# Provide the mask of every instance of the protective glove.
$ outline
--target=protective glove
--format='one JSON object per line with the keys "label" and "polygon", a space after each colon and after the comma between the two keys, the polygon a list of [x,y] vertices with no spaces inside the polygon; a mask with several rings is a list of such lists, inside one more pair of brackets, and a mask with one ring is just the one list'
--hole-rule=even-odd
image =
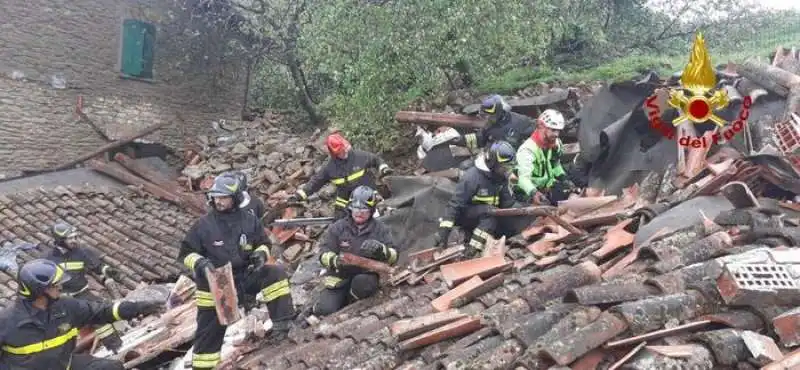
{"label": "protective glove", "polygon": [[205,274],[206,269],[212,270],[213,272],[214,268],[214,267],[212,263],[206,258],[200,258],[195,264],[195,269],[194,273],[196,278],[202,277],[207,278]]}
{"label": "protective glove", "polygon": [[116,282],[114,279],[108,278],[103,280],[103,285],[107,288],[112,288],[115,286]]}
{"label": "protective glove", "polygon": [[133,310],[137,316],[145,316],[157,313],[161,311],[165,307],[164,302],[160,301],[146,301],[130,302],[134,305]]}
{"label": "protective glove", "polygon": [[437,247],[445,247],[449,238],[449,236],[452,230],[451,228],[444,227],[440,227],[436,235],[435,236],[434,246]]}
{"label": "protective glove", "polygon": [[267,260],[267,258],[266,254],[262,251],[256,251],[251,254],[249,258],[250,265],[255,269],[259,268],[265,265]]}
{"label": "protective glove", "polygon": [[106,277],[113,279],[115,281],[120,281],[121,277],[120,271],[116,269],[110,267],[106,267],[104,272],[105,272]]}
{"label": "protective glove", "polygon": [[547,205],[551,204],[551,203],[547,196],[542,193],[537,191],[533,196],[532,199],[532,203],[534,204],[543,205]]}
{"label": "protective glove", "polygon": [[363,242],[360,248],[362,254],[371,258],[379,260],[384,260],[387,258],[386,253],[386,245],[374,239],[370,239]]}
{"label": "protective glove", "polygon": [[287,202],[292,203],[301,202],[302,200],[302,198],[300,194],[296,193],[287,198]]}
{"label": "protective glove", "polygon": [[337,255],[330,259],[330,268],[336,271],[338,271],[341,265],[341,259],[340,255],[337,254]]}
{"label": "protective glove", "polygon": [[382,178],[391,174],[395,171],[389,167],[385,167],[380,170],[380,177]]}

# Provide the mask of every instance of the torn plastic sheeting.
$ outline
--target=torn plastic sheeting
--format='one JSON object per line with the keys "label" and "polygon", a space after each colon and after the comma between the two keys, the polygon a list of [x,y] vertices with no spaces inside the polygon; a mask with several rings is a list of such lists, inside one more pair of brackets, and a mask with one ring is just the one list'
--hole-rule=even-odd
{"label": "torn plastic sheeting", "polygon": [[582,150],[581,157],[590,162],[594,162],[599,159],[603,151],[598,133],[630,112],[647,96],[653,93],[655,86],[648,84],[637,84],[633,82],[612,84],[597,91],[578,114],[580,121],[578,133],[578,139]]}
{"label": "torn plastic sheeting", "polygon": [[393,196],[383,202],[386,206],[400,208],[391,215],[381,218],[392,230],[394,237],[398,242],[398,249],[408,253],[432,247],[433,240],[432,236],[438,229],[438,218],[445,216],[446,206],[455,188],[455,183],[448,179],[424,176],[420,177],[394,176],[387,179]]}
{"label": "torn plastic sheeting", "polygon": [[449,144],[444,143],[433,147],[427,152],[425,157],[422,162],[422,167],[431,172],[435,172],[457,167],[460,163],[469,158],[468,156],[454,156]]}
{"label": "torn plastic sheeting", "polygon": [[710,219],[714,219],[721,212],[734,209],[733,205],[725,198],[721,196],[703,196],[690,199],[657,216],[645,225],[639,228],[635,236],[634,243],[636,245],[645,241],[653,234],[657,231],[665,227],[672,230],[676,230],[696,224],[702,223],[702,214],[697,210],[703,210],[703,214]]}
{"label": "torn plastic sheeting", "polygon": [[[597,188],[605,188],[607,194],[617,194],[625,187],[638,181],[650,170],[660,171],[676,157],[676,149],[674,144],[668,145],[666,140],[659,140],[658,133],[650,128],[649,121],[643,109],[644,100],[654,92],[654,85],[648,83],[640,84],[630,82],[611,85],[599,91],[579,114],[581,121],[578,134],[581,151],[581,159],[592,163],[589,179],[589,186]],[[643,141],[657,143],[646,152],[641,151]]]}
{"label": "torn plastic sheeting", "polygon": [[[438,229],[439,219],[445,216],[447,204],[451,198],[455,188],[455,182],[448,179],[428,176],[393,176],[386,178],[393,195],[382,203],[390,207],[399,208],[391,215],[381,218],[392,230],[395,238],[399,242],[398,249],[408,253],[433,247],[433,236]],[[502,227],[509,236],[515,235],[532,223],[535,217],[531,216],[521,216],[517,217],[503,217]]]}

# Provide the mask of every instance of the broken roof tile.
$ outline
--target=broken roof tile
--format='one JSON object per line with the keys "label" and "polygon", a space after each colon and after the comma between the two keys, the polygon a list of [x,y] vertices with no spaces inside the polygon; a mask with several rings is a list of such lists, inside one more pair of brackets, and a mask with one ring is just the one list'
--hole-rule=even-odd
{"label": "broken roof tile", "polygon": [[507,262],[503,256],[490,256],[443,265],[440,267],[443,278],[449,287],[453,287],[477,275],[483,278],[487,278],[493,275],[510,268],[514,264],[511,262]]}
{"label": "broken roof tile", "polygon": [[564,297],[564,302],[570,302],[579,303],[583,305],[593,305],[618,303],[630,301],[635,301],[658,294],[658,289],[652,286],[637,282],[633,282],[627,283],[623,282],[621,283],[609,283],[589,285],[570,290]]}
{"label": "broken roof tile", "polygon": [[448,339],[458,337],[476,331],[482,327],[480,319],[472,317],[465,317],[461,319],[447,324],[430,331],[423,333],[399,343],[398,346],[401,350],[409,350],[425,346]]}
{"label": "broken roof tile", "polygon": [[621,315],[627,322],[631,331],[635,335],[642,334],[659,329],[670,320],[684,321],[711,312],[716,308],[710,307],[705,297],[697,291],[688,291],[688,292],[642,299],[635,302],[623,303],[613,307],[610,310]]}
{"label": "broken roof tile", "polygon": [[720,329],[698,333],[693,336],[694,339],[703,343],[710,349],[713,354],[717,364],[727,366],[734,366],[739,362],[746,361],[750,354],[745,344],[740,335],[740,331],[736,329]]}
{"label": "broken roof tile", "polygon": [[627,323],[621,317],[609,312],[604,312],[593,322],[573,332],[557,341],[546,344],[540,353],[560,365],[565,366],[594,349],[599,347],[608,340],[624,332],[627,328]]}
{"label": "broken roof tile", "polygon": [[[80,236],[87,247],[92,248],[105,262],[113,262],[114,266],[128,275],[123,281],[124,289],[133,290],[140,281],[176,279],[182,268],[176,257],[180,241],[196,217],[181,207],[125,189],[102,189],[85,186],[46,190],[40,189],[10,195],[4,198],[6,207],[0,214],[11,218],[1,218],[0,223],[13,230],[13,235],[7,232],[2,233],[2,239],[19,242],[24,241],[41,245],[30,252],[32,258],[44,256],[50,249],[45,244],[51,242],[47,228],[59,220],[70,222],[81,231]],[[163,232],[152,226],[165,224],[164,219],[182,219],[186,222],[163,227]],[[0,298],[13,299],[13,294],[0,289]],[[98,235],[106,238],[103,243],[94,242]],[[100,296],[111,297],[103,290],[99,290]],[[90,277],[90,283],[99,284],[94,277]],[[12,214],[22,212],[22,217]],[[129,206],[120,206],[121,201]],[[147,210],[157,208],[157,212]],[[29,253],[24,251],[23,258]]]}

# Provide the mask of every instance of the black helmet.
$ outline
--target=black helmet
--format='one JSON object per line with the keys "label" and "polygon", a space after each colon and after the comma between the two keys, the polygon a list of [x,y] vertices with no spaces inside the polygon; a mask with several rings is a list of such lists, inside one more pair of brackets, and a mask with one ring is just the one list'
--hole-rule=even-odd
{"label": "black helmet", "polygon": [[69,281],[70,277],[63,269],[53,262],[45,259],[35,259],[23,265],[20,269],[17,278],[19,284],[18,289],[18,293],[22,296],[29,299],[34,299],[43,295],[45,290],[52,286]]}
{"label": "black helmet", "polygon": [[223,174],[215,178],[212,186],[206,193],[209,202],[213,207],[213,198],[220,197],[232,197],[234,202],[233,208],[236,209],[241,201],[242,189],[239,181],[235,176]]}
{"label": "black helmet", "polygon": [[57,244],[63,245],[68,237],[77,236],[77,229],[73,226],[67,223],[63,222],[58,222],[53,225],[51,229],[51,233]]}
{"label": "black helmet", "polygon": [[350,196],[348,205],[348,209],[353,210],[367,210],[374,211],[377,201],[376,191],[368,186],[362,185],[355,188],[352,192]]}
{"label": "black helmet", "polygon": [[248,182],[247,177],[245,173],[241,171],[229,171],[222,174],[220,175],[223,176],[228,176],[235,177],[239,182],[240,189],[243,193],[244,192],[248,190]]}
{"label": "black helmet", "polygon": [[497,171],[502,168],[514,165],[516,154],[514,147],[509,143],[505,141],[498,141],[493,143],[486,153],[486,163],[490,170]]}
{"label": "black helmet", "polygon": [[494,119],[489,121],[491,122],[496,121],[502,117],[506,115],[507,111],[509,111],[510,107],[501,96],[496,94],[488,97],[482,101],[480,108],[480,113],[488,115]]}

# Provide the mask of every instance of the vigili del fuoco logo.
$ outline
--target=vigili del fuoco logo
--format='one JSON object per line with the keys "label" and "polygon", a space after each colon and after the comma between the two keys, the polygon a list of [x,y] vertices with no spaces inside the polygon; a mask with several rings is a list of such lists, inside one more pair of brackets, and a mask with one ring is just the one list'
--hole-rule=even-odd
{"label": "vigili del fuoco logo", "polygon": [[[681,87],[667,90],[661,89],[656,92],[645,100],[644,108],[650,122],[650,126],[670,140],[674,140],[676,136],[681,131],[679,126],[685,123],[695,124],[712,123],[717,125],[710,135],[699,136],[683,135],[678,138],[678,145],[695,148],[706,148],[723,140],[728,141],[745,128],[752,103],[752,98],[748,96],[743,97],[742,106],[735,120],[730,124],[715,113],[729,106],[730,100],[725,89],[716,89],[717,79],[702,34],[698,33],[695,38],[689,61],[682,73],[680,80]],[[671,107],[679,111],[679,116],[669,124],[664,122],[661,118],[662,112],[661,107],[664,100]]]}

